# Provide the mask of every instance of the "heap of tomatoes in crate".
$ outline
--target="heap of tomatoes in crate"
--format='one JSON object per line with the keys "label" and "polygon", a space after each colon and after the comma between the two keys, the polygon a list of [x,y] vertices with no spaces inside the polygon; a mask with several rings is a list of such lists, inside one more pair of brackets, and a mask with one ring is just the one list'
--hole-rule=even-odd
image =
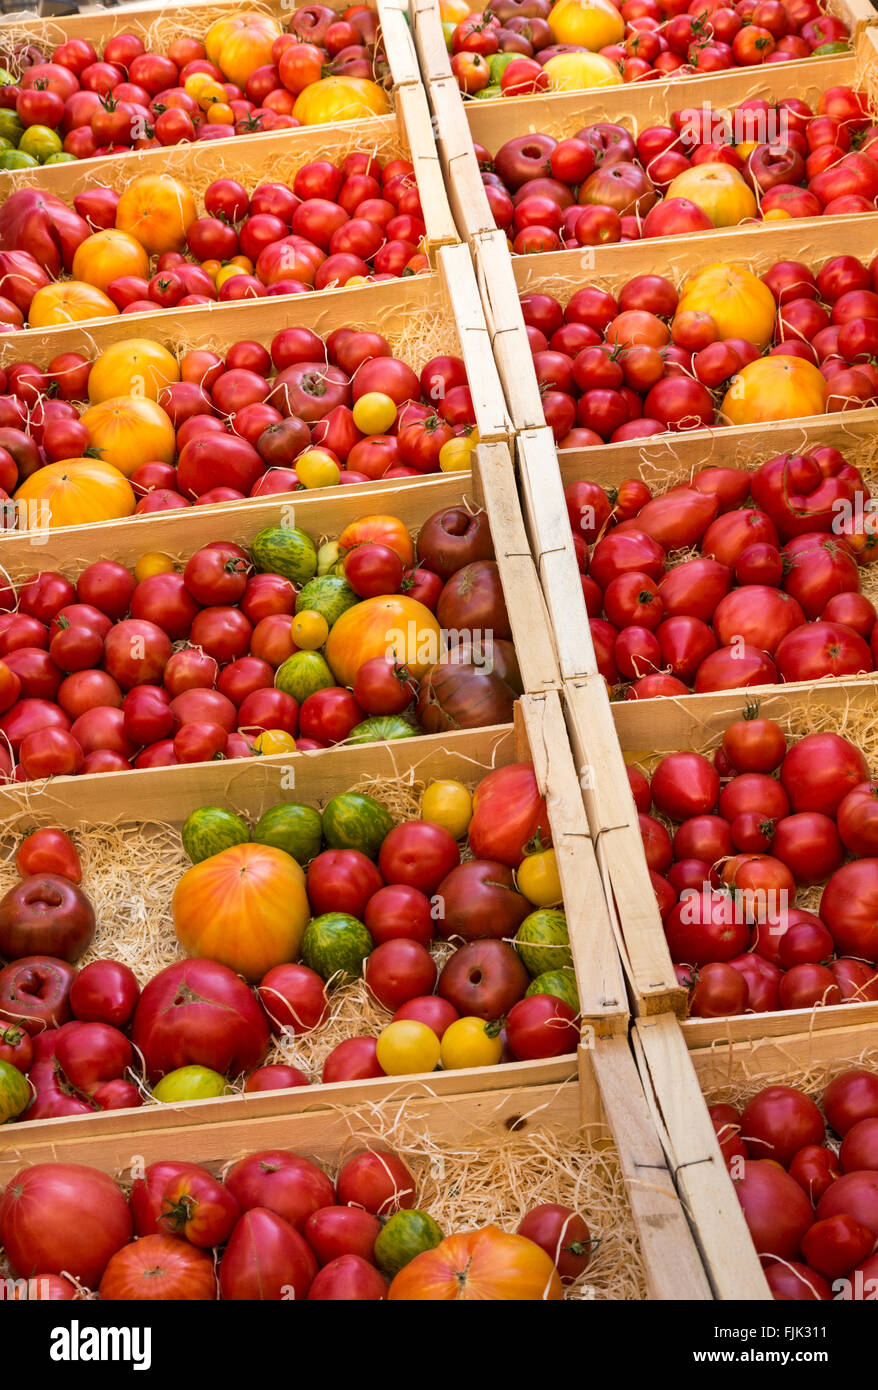
{"label": "heap of tomatoes in crate", "polygon": [[821,446],[804,455],[777,455],[752,472],[729,466],[707,466],[690,480],[654,497],[645,482],[635,478],[622,484],[613,499],[596,482],[569,482],[565,493],[598,669],[613,690],[624,685],[626,699],[674,696],[867,672],[876,667],[876,609],[862,591],[861,574],[876,558],[876,527],[869,490],[858,471],[832,446]]}
{"label": "heap of tomatoes in crate", "polygon": [[710,1106],[710,1115],[765,1276],[775,1299],[792,1301],[875,1300],[878,1285],[878,1077],[874,1070],[858,1067],[837,1073],[817,1098],[796,1086],[776,1083],[759,1091],[740,1109],[724,1102]]}
{"label": "heap of tomatoes in crate", "polygon": [[[690,989],[692,1016],[713,1017],[830,1006],[878,999],[878,931],[878,788],[862,751],[850,740],[828,730],[788,742],[782,728],[750,706],[745,717],[730,724],[712,759],[691,750],[668,754],[659,761],[649,779],[636,767],[628,768],[644,848],[678,979]],[[822,894],[816,912],[796,905],[797,895],[822,884]]]}

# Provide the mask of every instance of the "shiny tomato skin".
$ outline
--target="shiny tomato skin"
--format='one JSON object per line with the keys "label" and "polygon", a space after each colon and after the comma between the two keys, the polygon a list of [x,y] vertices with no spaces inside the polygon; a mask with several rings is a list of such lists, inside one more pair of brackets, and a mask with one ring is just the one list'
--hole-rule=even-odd
{"label": "shiny tomato skin", "polygon": [[740,1015],[747,1009],[749,995],[749,986],[744,976],[730,964],[722,962],[711,962],[702,967],[690,1001],[690,1014],[694,1017],[719,1017]]}
{"label": "shiny tomato skin", "polygon": [[193,1245],[207,1249],[225,1244],[240,1214],[239,1204],[228,1188],[218,1181],[207,1170],[201,1169],[181,1175],[169,1182],[162,1195],[162,1210],[158,1222],[161,1233],[181,1236]]}
{"label": "shiny tomato skin", "polygon": [[805,1234],[802,1244],[802,1252],[809,1265],[829,1279],[843,1278],[871,1254],[876,1240],[873,1232],[854,1217],[843,1212],[815,1222]]}
{"label": "shiny tomato skin", "polygon": [[799,1254],[803,1237],[813,1221],[813,1207],[804,1192],[782,1167],[768,1160],[747,1159],[731,1177],[758,1255],[793,1261]]}
{"label": "shiny tomato skin", "polygon": [[783,761],[786,751],[786,739],[782,729],[775,721],[762,718],[737,720],[728,726],[723,736],[722,745],[732,767],[739,773],[750,772],[768,774],[774,771]]}
{"label": "shiny tomato skin", "polygon": [[587,1268],[591,1258],[593,1243],[590,1230],[582,1216],[571,1208],[558,1203],[547,1203],[529,1210],[516,1229],[518,1234],[532,1240],[544,1250],[553,1261],[564,1284],[572,1283]]}
{"label": "shiny tomato skin", "polygon": [[780,1298],[786,1301],[829,1301],[834,1296],[826,1279],[815,1270],[800,1262],[792,1261],[786,1262],[776,1261],[766,1264],[764,1269],[766,1280],[775,1298]]}
{"label": "shiny tomato skin", "polygon": [[771,844],[771,853],[788,866],[799,884],[809,885],[823,882],[843,863],[844,849],[833,818],[817,812],[799,812],[783,818],[777,825]]}
{"label": "shiny tomato skin", "polygon": [[822,1144],[810,1144],[804,1146],[795,1153],[788,1166],[789,1173],[800,1185],[815,1206],[825,1191],[843,1172],[837,1153]]}
{"label": "shiny tomato skin", "polygon": [[140,986],[132,970],[122,962],[111,960],[100,960],[91,962],[79,970],[70,991],[70,1002],[75,1018],[82,1021],[104,1023],[117,1028],[125,1028],[132,1016],[140,995]]}
{"label": "shiny tomato skin", "polygon": [[404,884],[392,884],[381,887],[370,896],[362,914],[358,914],[377,945],[396,939],[405,939],[418,942],[421,946],[428,947],[433,938],[435,927],[430,899],[417,888]]}
{"label": "shiny tomato skin", "polygon": [[507,1044],[517,1060],[525,1061],[565,1055],[576,1051],[579,1041],[579,1031],[576,1012],[564,1001],[551,995],[531,995],[517,1002],[507,1015],[506,1026]]}
{"label": "shiny tomato skin", "polygon": [[321,1078],[324,1084],[353,1080],[361,1080],[385,1076],[384,1072],[377,1060],[377,1037],[355,1037],[346,1039],[335,1047],[328,1055],[324,1061]]}
{"label": "shiny tomato skin", "polygon": [[78,885],[82,880],[82,869],[78,854],[69,836],[62,830],[43,828],[33,832],[22,841],[15,855],[16,867],[21,877],[46,873],[59,875]]}
{"label": "shiny tomato skin", "polygon": [[787,1169],[797,1151],[808,1145],[821,1146],[825,1138],[825,1125],[816,1104],[800,1090],[792,1086],[777,1085],[765,1088],[749,1101],[742,1112],[741,1123],[741,1134],[751,1156],[760,1159],[774,1159]]}
{"label": "shiny tomato skin", "polygon": [[217,1289],[213,1261],[207,1253],[189,1244],[160,1233],[148,1235],[118,1251],[111,1259],[100,1282],[99,1291],[102,1300],[134,1301],[205,1301],[217,1299]]}
{"label": "shiny tomato skin", "polygon": [[366,713],[357,703],[352,692],[340,686],[317,690],[305,698],[299,711],[299,729],[302,736],[317,739],[325,743],[338,743],[344,741],[355,727],[366,718]]}
{"label": "shiny tomato skin", "polygon": [[362,921],[369,900],[384,887],[384,881],[375,864],[362,852],[354,849],[341,850],[326,850],[315,857],[308,866],[306,881],[307,893],[313,916],[333,911],[349,913]]}
{"label": "shiny tomato skin", "polygon": [[878,916],[875,911],[878,904],[878,858],[866,858],[847,863],[837,870],[828,881],[821,900],[820,915],[831,932],[839,954],[852,956],[872,962],[878,959]]}
{"label": "shiny tomato skin", "polygon": [[823,1107],[828,1122],[837,1135],[843,1138],[854,1124],[865,1118],[878,1116],[878,1076],[862,1068],[855,1068],[843,1072],[833,1078],[824,1092]]}
{"label": "shiny tomato skin", "polygon": [[436,965],[428,950],[417,942],[404,939],[395,939],[376,947],[366,960],[364,974],[367,985],[383,1007],[393,1012],[412,999],[430,993],[435,987],[437,975]]}
{"label": "shiny tomato skin", "polygon": [[672,959],[698,966],[715,961],[728,961],[741,954],[750,944],[751,928],[745,914],[738,909],[730,896],[723,892],[712,892],[688,898],[673,909],[665,923],[665,931]]}
{"label": "shiny tomato skin", "polygon": [[656,767],[651,783],[652,798],[657,809],[677,821],[683,821],[692,817],[710,814],[715,808],[720,792],[720,778],[711,763],[700,754],[688,752],[667,754]]}
{"label": "shiny tomato skin", "polygon": [[385,1149],[373,1149],[357,1154],[343,1163],[336,1178],[336,1190],[340,1204],[359,1207],[375,1216],[388,1216],[401,1209],[409,1209],[415,1206],[417,1194],[415,1179],[405,1164],[397,1155]]}
{"label": "shiny tomato skin", "polygon": [[406,884],[428,895],[434,892],[447,874],[460,863],[460,850],[452,835],[443,827],[427,821],[411,821],[393,828],[384,839],[379,853],[378,866],[385,882],[392,884]]}
{"label": "shiny tomato skin", "polygon": [[309,1216],[303,1229],[303,1234],[311,1247],[321,1267],[346,1254],[354,1254],[374,1265],[374,1243],[383,1226],[377,1217],[352,1205],[321,1207]]}

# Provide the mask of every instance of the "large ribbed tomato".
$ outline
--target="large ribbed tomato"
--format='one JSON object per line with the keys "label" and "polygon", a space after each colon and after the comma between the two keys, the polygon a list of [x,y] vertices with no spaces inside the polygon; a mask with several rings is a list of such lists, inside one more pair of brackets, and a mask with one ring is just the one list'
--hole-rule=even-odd
{"label": "large ribbed tomato", "polygon": [[292,113],[303,125],[320,124],[340,121],[369,119],[373,117],[387,115],[391,108],[386,92],[375,83],[367,79],[342,76],[329,76],[307,86],[298,96]]}
{"label": "large ribbed tomato", "polygon": [[272,967],[297,958],[301,939],[310,917],[303,870],[290,855],[273,847],[249,842],[235,845],[194,864],[178,882],[172,902],[175,932],[187,953],[217,960],[256,984]]}
{"label": "large ribbed tomato", "polygon": [[160,255],[172,251],[180,251],[186,243],[186,235],[197,214],[195,202],[188,188],[168,173],[139,176],[127,185],[119,200],[116,210],[116,227],[134,237],[150,255]]}
{"label": "large ribbed tomato", "polygon": [[482,780],[473,793],[473,813],[468,830],[470,848],[476,858],[498,861],[514,868],[518,867],[526,856],[528,845],[539,837],[544,847],[551,844],[552,835],[545,798],[540,793],[533,767],[530,763],[515,763],[495,770]]}
{"label": "large ribbed tomato", "polygon": [[212,1256],[185,1240],[163,1234],[150,1234],[122,1248],[110,1259],[100,1283],[101,1300],[120,1301],[211,1301],[217,1299],[217,1283]]}
{"label": "large ribbed tomato", "polygon": [[718,263],[706,267],[689,278],[684,285],[678,302],[677,313],[696,311],[708,314],[716,323],[721,338],[743,338],[761,349],[767,347],[774,329],[777,305],[771,292],[756,275],[741,265]]}
{"label": "large ribbed tomato", "polygon": [[525,1237],[507,1233],[491,1224],[479,1230],[454,1234],[441,1241],[436,1247],[417,1256],[393,1279],[388,1294],[388,1300],[405,1301],[528,1301],[559,1300],[563,1297],[561,1281],[552,1259],[542,1248]]}
{"label": "large ribbed tomato", "polygon": [[143,396],[124,395],[102,400],[84,412],[80,420],[88,431],[91,447],[99,451],[100,459],[112,465],[127,477],[143,464],[149,462],[172,463],[175,457],[176,439],[174,428],[166,412],[154,401]]}
{"label": "large ribbed tomato", "polygon": [[30,527],[57,527],[88,524],[132,515],[136,505],[135,495],[127,479],[119,469],[99,459],[91,458],[74,458],[47,465],[31,475],[15,493],[15,502],[27,503],[27,520]]}
{"label": "large ribbed tomato", "polygon": [[65,1272],[88,1287],[96,1286],[113,1254],[132,1239],[132,1219],[127,1201],[116,1183],[104,1172],[78,1164],[44,1163],[22,1169],[11,1179],[0,1202],[0,1238],[13,1271],[22,1278],[36,1272],[61,1274]]}
{"label": "large ribbed tomato", "polygon": [[340,685],[351,687],[361,666],[370,659],[394,655],[397,663],[406,666],[416,679],[423,677],[429,668],[438,662],[442,653],[440,626],[433,614],[422,604],[401,594],[369,598],[346,611],[334,622],[324,648],[325,657]]}
{"label": "large ribbed tomato", "polygon": [[778,354],[760,358],[748,364],[737,374],[724,398],[721,409],[728,423],[735,425],[769,422],[818,415],[824,413],[827,384],[825,378],[815,365],[802,358]]}

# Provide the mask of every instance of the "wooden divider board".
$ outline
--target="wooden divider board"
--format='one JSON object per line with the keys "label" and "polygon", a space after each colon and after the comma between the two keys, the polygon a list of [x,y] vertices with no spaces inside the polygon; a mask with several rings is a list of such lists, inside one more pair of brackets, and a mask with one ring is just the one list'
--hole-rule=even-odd
{"label": "wooden divider board", "polygon": [[773,1300],[731,1181],[676,1017],[667,1015],[637,1020],[633,1036],[634,1048],[642,1083],[653,1108],[656,1121],[662,1127],[667,1156],[716,1300],[768,1301]]}
{"label": "wooden divider board", "polygon": [[444,173],[451,208],[459,234],[469,240],[479,233],[495,230],[495,224],[476,159],[468,117],[468,111],[454,77],[431,79],[428,85],[429,100],[436,127],[436,142]]}
{"label": "wooden divider board", "polygon": [[818,1068],[834,1073],[859,1064],[865,1051],[873,1066],[878,1037],[875,1027],[865,1027],[861,1024],[849,1024],[839,1027],[793,1032],[780,1037],[771,1036],[743,1041],[713,1042],[708,1045],[697,1044],[684,1028],[684,1038],[689,1048],[689,1056],[702,1091],[709,1104],[719,1089],[744,1079],[756,1089],[785,1074],[794,1085],[796,1071],[807,1075]]}
{"label": "wooden divider board", "polygon": [[494,230],[474,238],[471,244],[475,272],[496,364],[515,431],[545,427],[541,397],[532,362],[512,261],[507,248],[505,234]]}
{"label": "wooden divider board", "polygon": [[[611,704],[610,714],[626,762],[639,763],[672,752],[691,749],[702,752],[716,746],[729,723],[740,717],[746,700],[756,697],[760,702],[760,714],[782,722],[801,709],[817,703],[842,717],[852,710],[878,718],[878,674],[823,683],[799,683],[742,691],[645,701],[627,701]],[[798,1033],[819,1033],[847,1026],[878,1026],[878,1002],[866,1001],[823,1008],[783,1010],[765,1014],[750,1013],[722,1019],[688,1019],[681,1025],[689,1048],[736,1043],[751,1045],[763,1037],[785,1038]],[[613,839],[608,849],[615,878],[624,878],[632,855],[644,854],[635,811],[628,831]],[[654,951],[667,950],[661,921],[657,913],[650,923],[629,924],[622,918],[622,930],[630,957],[633,949],[632,938],[647,931],[655,934]],[[620,841],[626,841],[624,859],[620,854]]]}
{"label": "wooden divider board", "polygon": [[611,713],[604,680],[599,674],[564,683],[564,708],[587,817],[628,980],[635,1014],[651,1015],[669,1010],[682,1014],[686,1008],[686,991],[678,984],[668,950],[638,828],[637,815]]}
{"label": "wooden divider board", "polygon": [[521,432],[516,438],[516,450],[524,514],[546,604],[551,616],[562,679],[596,674],[597,670],[581,583],[551,429],[540,430]]}

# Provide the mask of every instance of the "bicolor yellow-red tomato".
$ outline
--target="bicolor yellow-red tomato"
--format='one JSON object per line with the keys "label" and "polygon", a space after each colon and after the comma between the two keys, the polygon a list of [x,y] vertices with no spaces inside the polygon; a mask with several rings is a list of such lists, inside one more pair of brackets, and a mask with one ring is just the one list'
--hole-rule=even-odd
{"label": "bicolor yellow-red tomato", "polygon": [[119,312],[117,307],[102,290],[82,281],[72,280],[55,282],[38,290],[31,303],[28,315],[28,326],[32,328],[44,328],[97,318],[107,318],[117,316]]}
{"label": "bicolor yellow-red tomato", "polygon": [[141,242],[126,229],[110,228],[95,233],[80,244],[75,253],[72,264],[72,277],[104,291],[114,280],[129,276],[148,280],[150,272],[148,254]]}
{"label": "bicolor yellow-red tomato", "polygon": [[507,1233],[492,1224],[477,1230],[454,1234],[442,1240],[435,1248],[418,1254],[394,1278],[387,1293],[389,1301],[529,1301],[560,1300],[563,1296],[561,1280],[552,1258],[536,1243],[520,1235]]}
{"label": "bicolor yellow-red tomato", "polygon": [[595,53],[607,46],[621,42],[625,32],[625,23],[616,5],[610,0],[557,0],[548,17],[548,24],[555,42],[561,44],[572,44]]}
{"label": "bicolor yellow-red tomato", "polygon": [[155,401],[163,388],[180,380],[180,370],[175,356],[160,344],[148,339],[132,338],[114,344],[99,355],[90,372],[88,383],[89,400],[94,404],[116,397],[133,396]]}
{"label": "bicolor yellow-red tomato", "polygon": [[15,500],[40,509],[34,512],[36,525],[52,528],[86,524],[130,516],[135,512],[136,500],[133,490],[125,477],[118,469],[99,459],[87,458],[74,458],[47,465],[28,477],[14,495]]}
{"label": "bicolor yellow-red tomato", "polygon": [[732,425],[769,422],[823,414],[828,383],[815,365],[797,357],[774,355],[758,359],[748,364],[734,377],[722,403],[722,413]]}
{"label": "bicolor yellow-red tomato", "polygon": [[752,191],[740,174],[727,163],[702,163],[685,170],[674,179],[667,190],[667,198],[686,198],[704,211],[717,228],[736,225],[748,218],[755,218],[758,211],[756,199]]}
{"label": "bicolor yellow-red tomato", "polygon": [[229,81],[243,88],[251,75],[257,68],[272,64],[272,46],[281,33],[280,25],[269,16],[250,12],[232,18],[220,20],[210,27],[205,37],[205,47],[210,61],[220,68]]}
{"label": "bicolor yellow-red tomato", "polygon": [[234,845],[191,866],[177,884],[171,904],[176,935],[187,954],[219,961],[255,984],[273,966],[298,959],[301,941],[310,917],[304,871],[290,855],[274,847],[250,842]]}
{"label": "bicolor yellow-red tomato", "polygon": [[418,601],[401,595],[368,598],[344,612],[332,626],[324,648],[325,657],[339,684],[352,687],[358,669],[371,658],[394,656],[397,662],[408,667],[416,679],[420,679],[441,656],[441,629],[433,613]]}
{"label": "bicolor yellow-red tomato", "polygon": [[721,338],[743,338],[761,349],[767,346],[773,334],[777,309],[774,297],[765,284],[745,266],[731,263],[716,263],[704,268],[685,282],[677,306],[677,312],[694,311],[705,313],[714,319]]}
{"label": "bicolor yellow-red tomato", "polygon": [[386,545],[398,555],[406,569],[414,564],[414,548],[411,536],[406,526],[399,518],[382,514],[365,516],[351,523],[343,530],[338,539],[339,551],[343,553],[361,544],[372,543]]}
{"label": "bicolor yellow-red tomato", "polygon": [[111,398],[91,406],[80,418],[89,432],[91,447],[99,452],[102,460],[112,465],[128,478],[142,463],[154,461],[172,463],[175,457],[176,435],[169,417],[157,403],[145,397],[125,395]]}
{"label": "bicolor yellow-red tomato", "polygon": [[338,121],[361,120],[389,114],[391,109],[389,99],[385,91],[375,83],[367,79],[338,76],[330,76],[310,84],[297,97],[293,111],[294,117],[305,125],[330,123]]}
{"label": "bicolor yellow-red tomato", "polygon": [[547,60],[542,67],[549,79],[550,90],[555,91],[581,90],[612,85],[620,85],[623,80],[617,66],[601,54],[584,52],[563,52]]}
{"label": "bicolor yellow-red tomato", "polygon": [[122,193],[116,209],[116,227],[132,235],[150,255],[161,255],[168,252],[183,250],[188,230],[197,217],[196,205],[190,190],[182,183],[168,174],[150,174],[134,179]]}

